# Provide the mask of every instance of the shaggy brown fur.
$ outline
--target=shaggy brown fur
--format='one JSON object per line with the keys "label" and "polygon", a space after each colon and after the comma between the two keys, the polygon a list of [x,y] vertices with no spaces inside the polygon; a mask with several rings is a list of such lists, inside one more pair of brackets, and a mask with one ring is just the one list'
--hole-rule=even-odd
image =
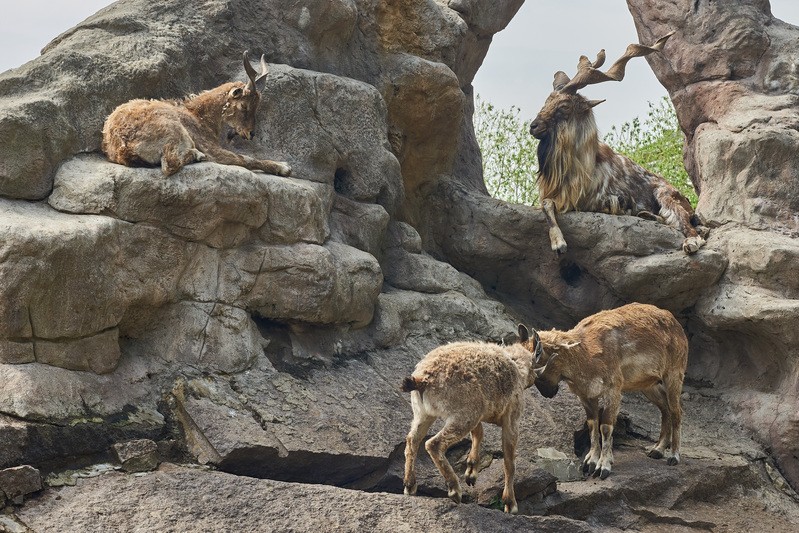
{"label": "shaggy brown fur", "polygon": [[552,250],[562,254],[568,248],[556,219],[556,212],[581,211],[635,215],[657,220],[677,228],[685,235],[683,250],[689,254],[697,251],[705,242],[693,226],[694,213],[689,201],[674,187],[661,177],[647,170],[600,142],[592,108],[603,101],[590,101],[575,92],[591,83],[613,80],[619,81],[623,78],[625,65],[631,58],[661,50],[669,35],[651,47],[631,44],[625,55],[605,73],[597,70],[604,60],[604,51],[600,52],[596,61],[592,63],[582,56],[578,73],[572,81],[562,72],[556,73],[552,92],[530,127],[530,133],[540,140],[538,151],[539,167],[538,180],[541,203],[549,224]]}
{"label": "shaggy brown fur", "polygon": [[262,73],[258,76],[244,54],[244,65],[250,79],[248,83],[231,82],[180,101],[150,100],[135,99],[119,106],[108,117],[103,128],[102,149],[110,161],[129,166],[161,166],[163,173],[168,176],[180,170],[184,165],[203,160],[240,166],[286,177],[292,170],[287,163],[256,159],[235,153],[220,146],[224,130],[229,128],[232,134],[252,140],[263,81],[267,72],[265,61],[261,59]]}
{"label": "shaggy brown fur", "polygon": [[[640,391],[661,410],[661,430],[658,442],[649,453],[649,457],[662,458],[667,447],[671,448],[672,455],[668,460],[669,465],[679,464],[680,433],[682,412],[680,398],[688,354],[688,341],[681,326],[671,313],[651,305],[633,303],[611,310],[603,311],[584,319],[569,331],[539,331],[543,352],[540,362],[544,367],[536,369],[535,385],[544,397],[555,397],[560,381],[565,381],[584,406],[590,431],[591,447],[583,462],[583,469],[604,479],[610,474],[612,461],[612,432],[619,410],[622,392]],[[535,348],[533,341],[527,341],[527,349]]]}
{"label": "shaggy brown fur", "polygon": [[[471,433],[472,446],[467,458],[466,483],[472,485],[476,482],[480,443],[483,435],[482,422],[492,423],[501,427],[505,477],[505,485],[502,498],[507,512],[516,513],[518,509],[513,486],[515,467],[515,455],[520,417],[523,409],[522,392],[533,384],[533,354],[520,343],[509,346],[502,346],[479,342],[458,342],[437,348],[428,353],[417,365],[412,375],[403,380],[402,390],[410,392],[414,418],[406,440],[404,485],[406,494],[415,494],[417,489],[415,465],[419,445],[433,422],[438,418],[446,419],[444,427],[426,443],[425,448],[446,480],[449,497],[457,503],[461,502],[461,488],[457,477],[445,455],[448,448]],[[523,342],[529,340],[527,329],[519,325],[519,335]]]}

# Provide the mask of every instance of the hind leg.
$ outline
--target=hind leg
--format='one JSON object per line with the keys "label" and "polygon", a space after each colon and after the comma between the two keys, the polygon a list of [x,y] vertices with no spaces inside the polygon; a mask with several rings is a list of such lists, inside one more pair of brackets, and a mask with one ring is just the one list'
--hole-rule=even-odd
{"label": "hind leg", "polygon": [[197,149],[193,140],[186,129],[181,127],[181,131],[177,131],[165,142],[161,158],[161,165],[162,171],[167,177],[179,171],[183,166],[206,159],[206,155]]}
{"label": "hind leg", "polygon": [[671,416],[665,387],[661,382],[648,389],[642,391],[646,398],[650,400],[661,411],[661,429],[659,438],[657,444],[648,452],[648,456],[655,459],[660,459],[664,457],[665,451],[670,444],[672,436],[672,429]]}
{"label": "hind leg", "polygon": [[426,442],[425,447],[432,460],[445,479],[449,496],[455,503],[461,503],[462,491],[457,476],[445,455],[447,449],[465,437],[474,427],[477,421],[473,420],[464,421],[455,419],[450,416],[445,423],[444,427],[434,436]]}
{"label": "hind leg", "polygon": [[681,419],[682,417],[681,397],[682,386],[684,375],[680,373],[676,375],[670,375],[665,377],[664,382],[668,404],[671,416],[671,444],[672,456],[668,458],[667,465],[677,465],[680,461]]}
{"label": "hind leg", "polygon": [[404,488],[405,495],[415,495],[417,490],[417,484],[415,468],[419,445],[426,435],[430,427],[436,418],[425,413],[420,401],[418,392],[414,391],[411,394],[411,398],[414,415],[410,430],[406,438],[405,457]]}
{"label": "hind leg", "polygon": [[676,228],[682,232],[685,237],[682,246],[683,251],[687,254],[692,254],[698,251],[700,247],[704,245],[705,241],[697,232],[691,222],[693,211],[687,199],[672,186],[664,181],[662,185],[655,190],[655,197],[660,207],[660,212],[657,214],[662,217],[666,224]]}
{"label": "hind leg", "polygon": [[467,467],[464,476],[466,483],[471,486],[475,485],[477,476],[480,457],[479,452],[480,446],[483,436],[483,430],[482,423],[478,422],[471,432],[471,436],[472,444],[466,461]]}

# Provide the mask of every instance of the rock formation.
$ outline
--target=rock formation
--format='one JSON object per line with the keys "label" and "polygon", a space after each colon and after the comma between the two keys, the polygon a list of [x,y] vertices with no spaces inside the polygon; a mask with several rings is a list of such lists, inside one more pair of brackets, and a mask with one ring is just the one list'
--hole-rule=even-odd
{"label": "rock formation", "polygon": [[[505,27],[524,0],[303,0],[298,2],[238,0],[121,0],[53,40],[38,58],[0,76],[0,368],[0,468],[31,464],[41,469],[50,488],[89,474],[66,473],[107,459],[111,445],[148,438],[148,462],[168,461],[146,476],[106,475],[28,501],[14,516],[38,532],[81,523],[88,530],[115,529],[137,519],[145,529],[200,520],[210,530],[305,520],[305,531],[337,524],[344,529],[399,529],[398,523],[428,529],[510,530],[518,526],[557,531],[668,523],[709,527],[699,517],[721,497],[743,502],[746,490],[760,491],[757,509],[733,524],[742,527],[779,509],[776,526],[797,522],[780,473],[799,486],[797,395],[797,262],[795,148],[796,101],[791,55],[799,30],[771,18],[766,1],[749,0],[741,10],[704,2],[628,2],[644,42],[667,26],[683,27],[651,64],[673,96],[688,142],[685,160],[701,193],[700,212],[714,227],[708,246],[692,257],[682,254],[677,230],[636,218],[572,213],[559,219],[571,246],[565,257],[552,256],[541,210],[492,200],[486,193],[472,123],[472,80],[495,33]],[[508,340],[519,320],[537,327],[566,327],[592,312],[631,301],[651,302],[676,312],[693,336],[683,444],[686,476],[639,459],[659,420],[632,398],[626,402],[628,447],[616,456],[629,464],[607,484],[562,484],[553,496],[552,480],[531,464],[541,447],[570,452],[584,414],[572,395],[546,401],[530,390],[519,448],[522,513],[566,515],[509,519],[466,504],[453,517],[449,503],[375,493],[401,491],[402,448],[412,413],[397,385],[427,350],[452,339]],[[286,179],[213,163],[193,164],[168,179],[157,169],[128,168],[108,163],[99,152],[102,121],[117,104],[135,97],[172,98],[244,77],[239,60],[244,49],[265,54],[270,66],[255,142],[236,141],[236,151],[291,163],[294,175]],[[472,500],[490,504],[499,447],[498,434],[486,433],[483,483]],[[259,506],[242,508],[263,520],[244,519],[218,505],[197,509],[209,497],[235,499],[249,490]],[[441,496],[440,481],[421,466],[419,494]],[[120,513],[141,491],[159,496],[131,514]],[[211,492],[174,495],[185,484],[204,485]],[[227,473],[170,466],[169,461],[198,464]],[[109,493],[120,494],[116,504],[90,508]],[[735,426],[740,420],[758,433],[759,444]],[[730,24],[719,34],[708,21],[721,17]],[[630,489],[648,487],[633,499]]]}

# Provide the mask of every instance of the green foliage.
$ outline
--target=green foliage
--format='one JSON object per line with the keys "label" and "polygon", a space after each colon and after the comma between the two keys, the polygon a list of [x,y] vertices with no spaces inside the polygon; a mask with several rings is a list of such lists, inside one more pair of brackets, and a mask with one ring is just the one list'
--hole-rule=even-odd
{"label": "green foliage", "polygon": [[[532,205],[539,203],[536,176],[538,170],[536,154],[537,140],[529,134],[528,127],[519,117],[520,108],[500,109],[482,99],[477,95],[474,122],[476,135],[483,159],[484,178],[489,192],[494,197],[513,203]],[[618,126],[614,126],[603,140],[615,150],[629,157],[646,168],[661,175],[685,195],[695,207],[697,200],[697,195],[684,167],[682,156],[683,137],[678,124],[675,110],[666,96],[656,104],[650,102],[648,115],[643,122],[638,118]]]}
{"label": "green foliage", "polygon": [[488,102],[484,101],[477,95],[474,119],[475,132],[482,155],[485,183],[491,195],[509,202],[532,205],[538,202],[538,190],[535,177],[538,170],[536,153],[537,141],[528,131],[529,126],[519,118],[520,109],[514,106],[509,109],[501,109]]}
{"label": "green foliage", "polygon": [[619,152],[651,171],[661,175],[689,199],[692,205],[696,207],[697,199],[696,192],[684,166],[682,152],[684,140],[677,120],[676,113],[669,99],[664,96],[657,104],[650,102],[647,116],[643,123],[637,118],[618,127],[613,126],[603,141]]}

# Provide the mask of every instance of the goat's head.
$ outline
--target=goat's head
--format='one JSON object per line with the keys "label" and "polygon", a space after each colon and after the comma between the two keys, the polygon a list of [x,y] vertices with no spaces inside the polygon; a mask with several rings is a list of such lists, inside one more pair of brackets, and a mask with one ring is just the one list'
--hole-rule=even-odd
{"label": "goat's head", "polygon": [[261,56],[261,73],[257,73],[250,63],[247,56],[246,50],[243,55],[244,67],[249,79],[248,83],[238,82],[233,83],[226,96],[223,113],[223,119],[230,132],[229,136],[237,135],[248,140],[253,138],[255,127],[256,116],[265,82],[265,78],[268,71],[264,56]]}
{"label": "goat's head", "polygon": [[624,76],[627,62],[634,57],[644,56],[662,49],[668,39],[675,32],[671,32],[651,46],[647,46],[636,44],[629,44],[624,55],[620,58],[605,72],[598,70],[605,62],[605,51],[601,49],[593,63],[585,56],[580,57],[577,74],[572,78],[560,70],[555,74],[553,84],[553,91],[549,96],[530,127],[530,134],[539,139],[544,139],[557,130],[558,125],[566,121],[580,119],[591,113],[591,109],[605,100],[588,100],[576,92],[589,85],[600,83],[606,81],[621,81]]}
{"label": "goat's head", "polygon": [[538,365],[543,353],[542,344],[538,333],[534,328],[532,331],[532,338],[527,328],[523,324],[519,324],[518,329],[519,343],[522,347],[529,365],[528,380],[526,386],[529,387],[533,385],[535,380],[535,376],[534,368]]}
{"label": "goat's head", "polygon": [[559,389],[559,382],[565,378],[564,373],[564,365],[565,361],[561,355],[561,351],[569,360],[573,360],[569,352],[580,345],[581,341],[565,340],[561,340],[552,345],[549,345],[546,349],[542,348],[542,354],[538,361],[544,364],[535,369],[535,385],[543,396],[547,398],[551,398],[555,396]]}
{"label": "goat's head", "polygon": [[559,366],[558,353],[554,353],[549,359],[545,366],[535,369],[535,380],[534,384],[541,394],[546,398],[553,398],[557,393],[559,389],[559,385],[562,375]]}

